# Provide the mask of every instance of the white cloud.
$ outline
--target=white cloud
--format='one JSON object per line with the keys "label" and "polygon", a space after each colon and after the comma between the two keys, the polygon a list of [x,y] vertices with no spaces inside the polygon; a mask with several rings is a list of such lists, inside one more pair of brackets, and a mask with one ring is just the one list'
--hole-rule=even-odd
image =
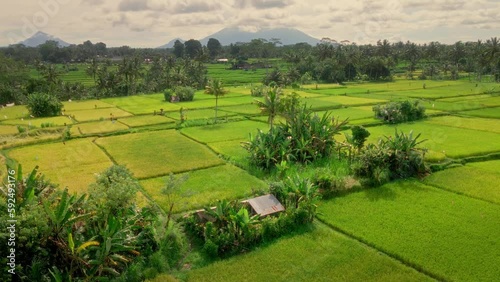
{"label": "white cloud", "polygon": [[[444,42],[452,42],[477,37],[484,40],[494,36],[498,36],[500,7],[499,1],[487,0],[387,0],[381,1],[347,0],[332,1],[314,0],[302,1],[296,0],[105,0],[75,0],[59,6],[59,11],[40,29],[70,42],[79,43],[88,39],[105,42],[110,46],[124,45],[153,47],[161,45],[174,37],[184,37],[201,38],[229,26],[236,26],[254,30],[267,27],[295,27],[318,38],[326,36],[339,40],[346,39],[360,43],[375,42],[379,39],[407,36],[409,40],[415,39],[421,41],[427,38]],[[26,22],[32,21],[35,14],[44,12],[37,1],[7,1],[3,6],[0,22],[0,45],[10,44],[7,34],[16,31],[20,34]],[[461,30],[461,32],[445,33],[443,29]]]}

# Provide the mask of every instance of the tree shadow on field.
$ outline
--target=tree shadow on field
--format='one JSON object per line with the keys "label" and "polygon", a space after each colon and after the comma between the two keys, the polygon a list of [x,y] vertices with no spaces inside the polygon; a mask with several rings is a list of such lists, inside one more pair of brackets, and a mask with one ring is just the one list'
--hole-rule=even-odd
{"label": "tree shadow on field", "polygon": [[367,198],[371,201],[388,200],[394,200],[397,198],[397,194],[394,190],[394,188],[388,185],[381,185],[383,186],[373,187],[368,189],[364,191],[366,198]]}
{"label": "tree shadow on field", "polygon": [[416,179],[403,179],[390,182],[381,186],[370,188],[364,191],[365,195],[370,201],[387,200],[395,200],[400,197],[402,193],[420,193],[424,192],[428,190],[421,186]]}

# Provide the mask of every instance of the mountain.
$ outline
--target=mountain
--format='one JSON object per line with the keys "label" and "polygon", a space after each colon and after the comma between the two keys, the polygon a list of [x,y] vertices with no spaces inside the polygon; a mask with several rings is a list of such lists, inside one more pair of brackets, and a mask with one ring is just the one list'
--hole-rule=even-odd
{"label": "mountain", "polygon": [[19,42],[19,44],[22,44],[28,47],[37,47],[37,46],[45,43],[46,41],[51,40],[58,42],[60,48],[61,47],[66,47],[70,45],[70,44],[60,39],[53,36],[40,31],[38,31],[38,32],[29,38],[23,41]]}
{"label": "mountain", "polygon": [[284,45],[291,45],[304,42],[314,46],[315,45],[320,42],[320,40],[312,37],[299,30],[292,28],[285,28],[263,29],[256,32],[250,32],[241,30],[238,28],[226,28],[219,31],[200,40],[201,44],[205,46],[210,38],[216,38],[224,46],[232,44],[230,43],[243,42],[249,42],[253,39],[258,39],[260,38],[268,40],[272,38],[277,38]]}
{"label": "mountain", "polygon": [[186,42],[185,41],[185,40],[178,38],[174,38],[176,39],[173,39],[166,44],[156,48],[159,48],[157,49],[173,48],[175,41],[178,40],[182,43]]}

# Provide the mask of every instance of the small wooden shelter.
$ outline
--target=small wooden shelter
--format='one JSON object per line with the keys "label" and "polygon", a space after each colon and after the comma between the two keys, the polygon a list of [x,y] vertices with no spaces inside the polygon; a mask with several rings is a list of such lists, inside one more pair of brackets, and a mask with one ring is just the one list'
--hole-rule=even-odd
{"label": "small wooden shelter", "polygon": [[265,195],[250,199],[243,201],[243,203],[248,203],[251,207],[254,213],[259,215],[263,217],[276,213],[286,210],[283,206],[274,195],[270,194]]}

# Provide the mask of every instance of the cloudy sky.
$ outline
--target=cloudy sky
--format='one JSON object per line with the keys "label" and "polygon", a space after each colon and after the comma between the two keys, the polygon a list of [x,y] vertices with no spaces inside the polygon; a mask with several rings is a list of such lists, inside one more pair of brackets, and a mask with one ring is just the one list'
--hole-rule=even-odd
{"label": "cloudy sky", "polygon": [[187,0],[68,0],[19,0],[15,1],[3,1],[0,13],[0,47],[23,40],[40,30],[75,44],[88,40],[105,43],[109,46],[156,47],[164,44],[176,37],[200,39],[227,27],[239,27],[245,30],[278,27],[294,27],[316,38],[328,37],[338,40],[348,40],[360,43],[374,43],[379,39],[388,39],[392,42],[409,40],[422,43],[433,41],[448,43],[459,41],[474,41],[500,35],[500,0],[372,0],[368,1],[356,0],[338,0],[334,1],[316,0]]}

